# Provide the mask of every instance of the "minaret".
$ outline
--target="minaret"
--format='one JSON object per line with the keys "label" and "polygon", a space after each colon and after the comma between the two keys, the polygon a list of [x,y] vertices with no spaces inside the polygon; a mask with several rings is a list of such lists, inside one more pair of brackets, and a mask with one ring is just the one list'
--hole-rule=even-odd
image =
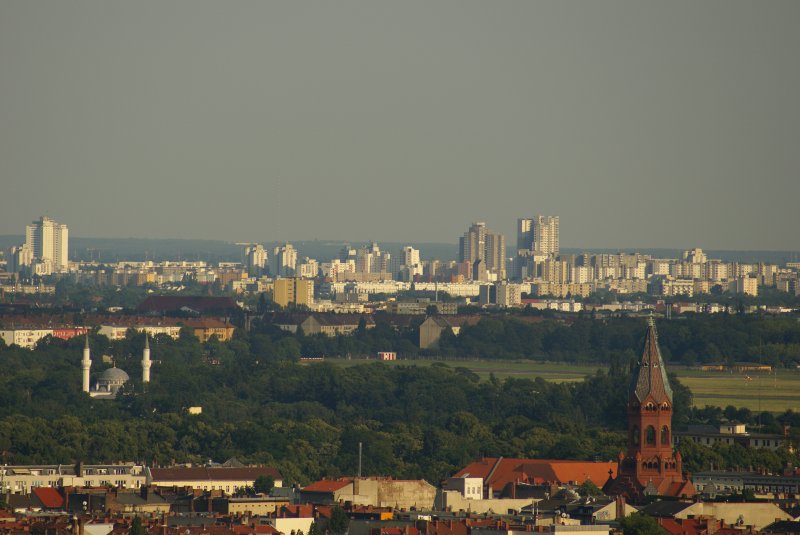
{"label": "minaret", "polygon": [[85,340],[85,346],[83,350],[82,371],[82,390],[87,393],[89,392],[90,388],[90,370],[91,366],[90,351],[88,334],[87,332]]}
{"label": "minaret", "polygon": [[150,373],[151,363],[150,356],[149,337],[145,332],[145,346],[143,350],[142,363],[142,370],[143,374],[142,379],[143,383],[150,383]]}

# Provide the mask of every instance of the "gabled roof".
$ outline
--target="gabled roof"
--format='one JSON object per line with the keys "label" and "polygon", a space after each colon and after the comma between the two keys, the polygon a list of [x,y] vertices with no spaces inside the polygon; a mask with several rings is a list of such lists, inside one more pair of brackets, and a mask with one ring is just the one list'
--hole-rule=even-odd
{"label": "gabled roof", "polygon": [[762,528],[762,531],[772,533],[800,533],[800,521],[784,520],[779,520]]}
{"label": "gabled roof", "polygon": [[617,469],[617,462],[601,462],[566,460],[520,459],[509,458],[483,458],[468,465],[457,473],[454,477],[479,477],[484,479],[484,484],[494,489],[501,489],[509,483],[519,482],[536,483],[574,483],[581,484],[590,478],[599,487],[608,479],[609,469],[615,474]]}
{"label": "gabled roof", "polygon": [[341,479],[337,480],[321,480],[313,483],[307,486],[302,489],[303,492],[334,492],[343,488],[353,483],[351,479]]}
{"label": "gabled roof", "polygon": [[167,504],[166,500],[158,494],[151,492],[144,497],[137,493],[131,492],[120,492],[115,496],[115,501],[124,505],[136,506],[148,504],[150,505],[157,504],[155,505]]}
{"label": "gabled roof", "polygon": [[673,517],[687,508],[693,505],[693,503],[667,500],[660,500],[651,503],[642,508],[641,512],[647,515],[657,517],[671,518]]}
{"label": "gabled roof", "polygon": [[235,301],[229,297],[201,296],[148,296],[143,302],[138,305],[137,309],[141,311],[153,312],[176,311],[186,308],[199,312],[236,310],[239,308]]}
{"label": "gabled roof", "polygon": [[42,506],[48,509],[60,509],[64,507],[64,499],[57,489],[50,487],[35,487],[32,491],[36,498],[41,502]]}
{"label": "gabled roof", "polygon": [[648,327],[642,356],[633,376],[629,391],[629,400],[637,399],[640,404],[644,401],[650,395],[655,403],[661,403],[666,401],[672,404],[672,392],[657,341],[657,334],[654,320],[650,318],[648,322]]}

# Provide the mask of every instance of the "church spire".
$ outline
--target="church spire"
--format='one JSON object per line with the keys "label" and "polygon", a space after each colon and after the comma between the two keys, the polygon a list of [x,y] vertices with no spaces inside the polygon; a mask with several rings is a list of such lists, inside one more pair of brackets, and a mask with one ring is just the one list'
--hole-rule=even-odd
{"label": "church spire", "polygon": [[647,397],[651,395],[653,402],[660,403],[666,401],[671,404],[673,396],[658,344],[655,321],[651,316],[648,320],[648,326],[642,356],[634,373],[628,396],[631,400],[635,399],[640,403],[644,402]]}

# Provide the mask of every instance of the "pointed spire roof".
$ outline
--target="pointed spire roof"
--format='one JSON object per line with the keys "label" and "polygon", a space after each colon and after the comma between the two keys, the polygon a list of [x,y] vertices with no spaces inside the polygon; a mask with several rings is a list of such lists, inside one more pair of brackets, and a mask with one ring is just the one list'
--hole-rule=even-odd
{"label": "pointed spire roof", "polygon": [[145,336],[145,349],[149,349],[149,337],[146,333]]}
{"label": "pointed spire roof", "polygon": [[642,355],[633,376],[629,392],[629,399],[636,398],[641,404],[648,396],[652,396],[654,402],[659,403],[667,401],[671,404],[673,395],[658,345],[656,328],[654,319],[650,317],[648,321],[648,326]]}
{"label": "pointed spire roof", "polygon": [[84,348],[87,349],[89,349],[89,342],[88,331],[85,335],[85,344]]}

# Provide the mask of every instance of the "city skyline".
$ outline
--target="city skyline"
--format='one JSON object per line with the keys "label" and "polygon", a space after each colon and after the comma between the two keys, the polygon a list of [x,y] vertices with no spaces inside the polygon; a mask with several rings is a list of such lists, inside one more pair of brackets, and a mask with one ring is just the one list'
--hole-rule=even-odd
{"label": "city skyline", "polygon": [[562,3],[407,2],[389,5],[354,2],[301,6],[293,3],[232,6],[209,2],[106,4],[78,1],[67,4],[14,2],[0,4],[0,115],[5,119],[0,138],[2,197],[0,201],[0,234],[17,234],[18,222],[41,212],[70,224],[71,236],[156,237],[250,241],[278,238],[449,242],[470,221],[482,221],[511,240],[517,217],[538,213],[560,214],[562,243],[567,247],[624,248],[648,247],[759,250],[799,250],[800,238],[790,223],[800,191],[800,156],[795,149],[800,69],[792,52],[800,48],[800,3],[776,1],[761,9],[745,1],[643,4],[635,2]]}

